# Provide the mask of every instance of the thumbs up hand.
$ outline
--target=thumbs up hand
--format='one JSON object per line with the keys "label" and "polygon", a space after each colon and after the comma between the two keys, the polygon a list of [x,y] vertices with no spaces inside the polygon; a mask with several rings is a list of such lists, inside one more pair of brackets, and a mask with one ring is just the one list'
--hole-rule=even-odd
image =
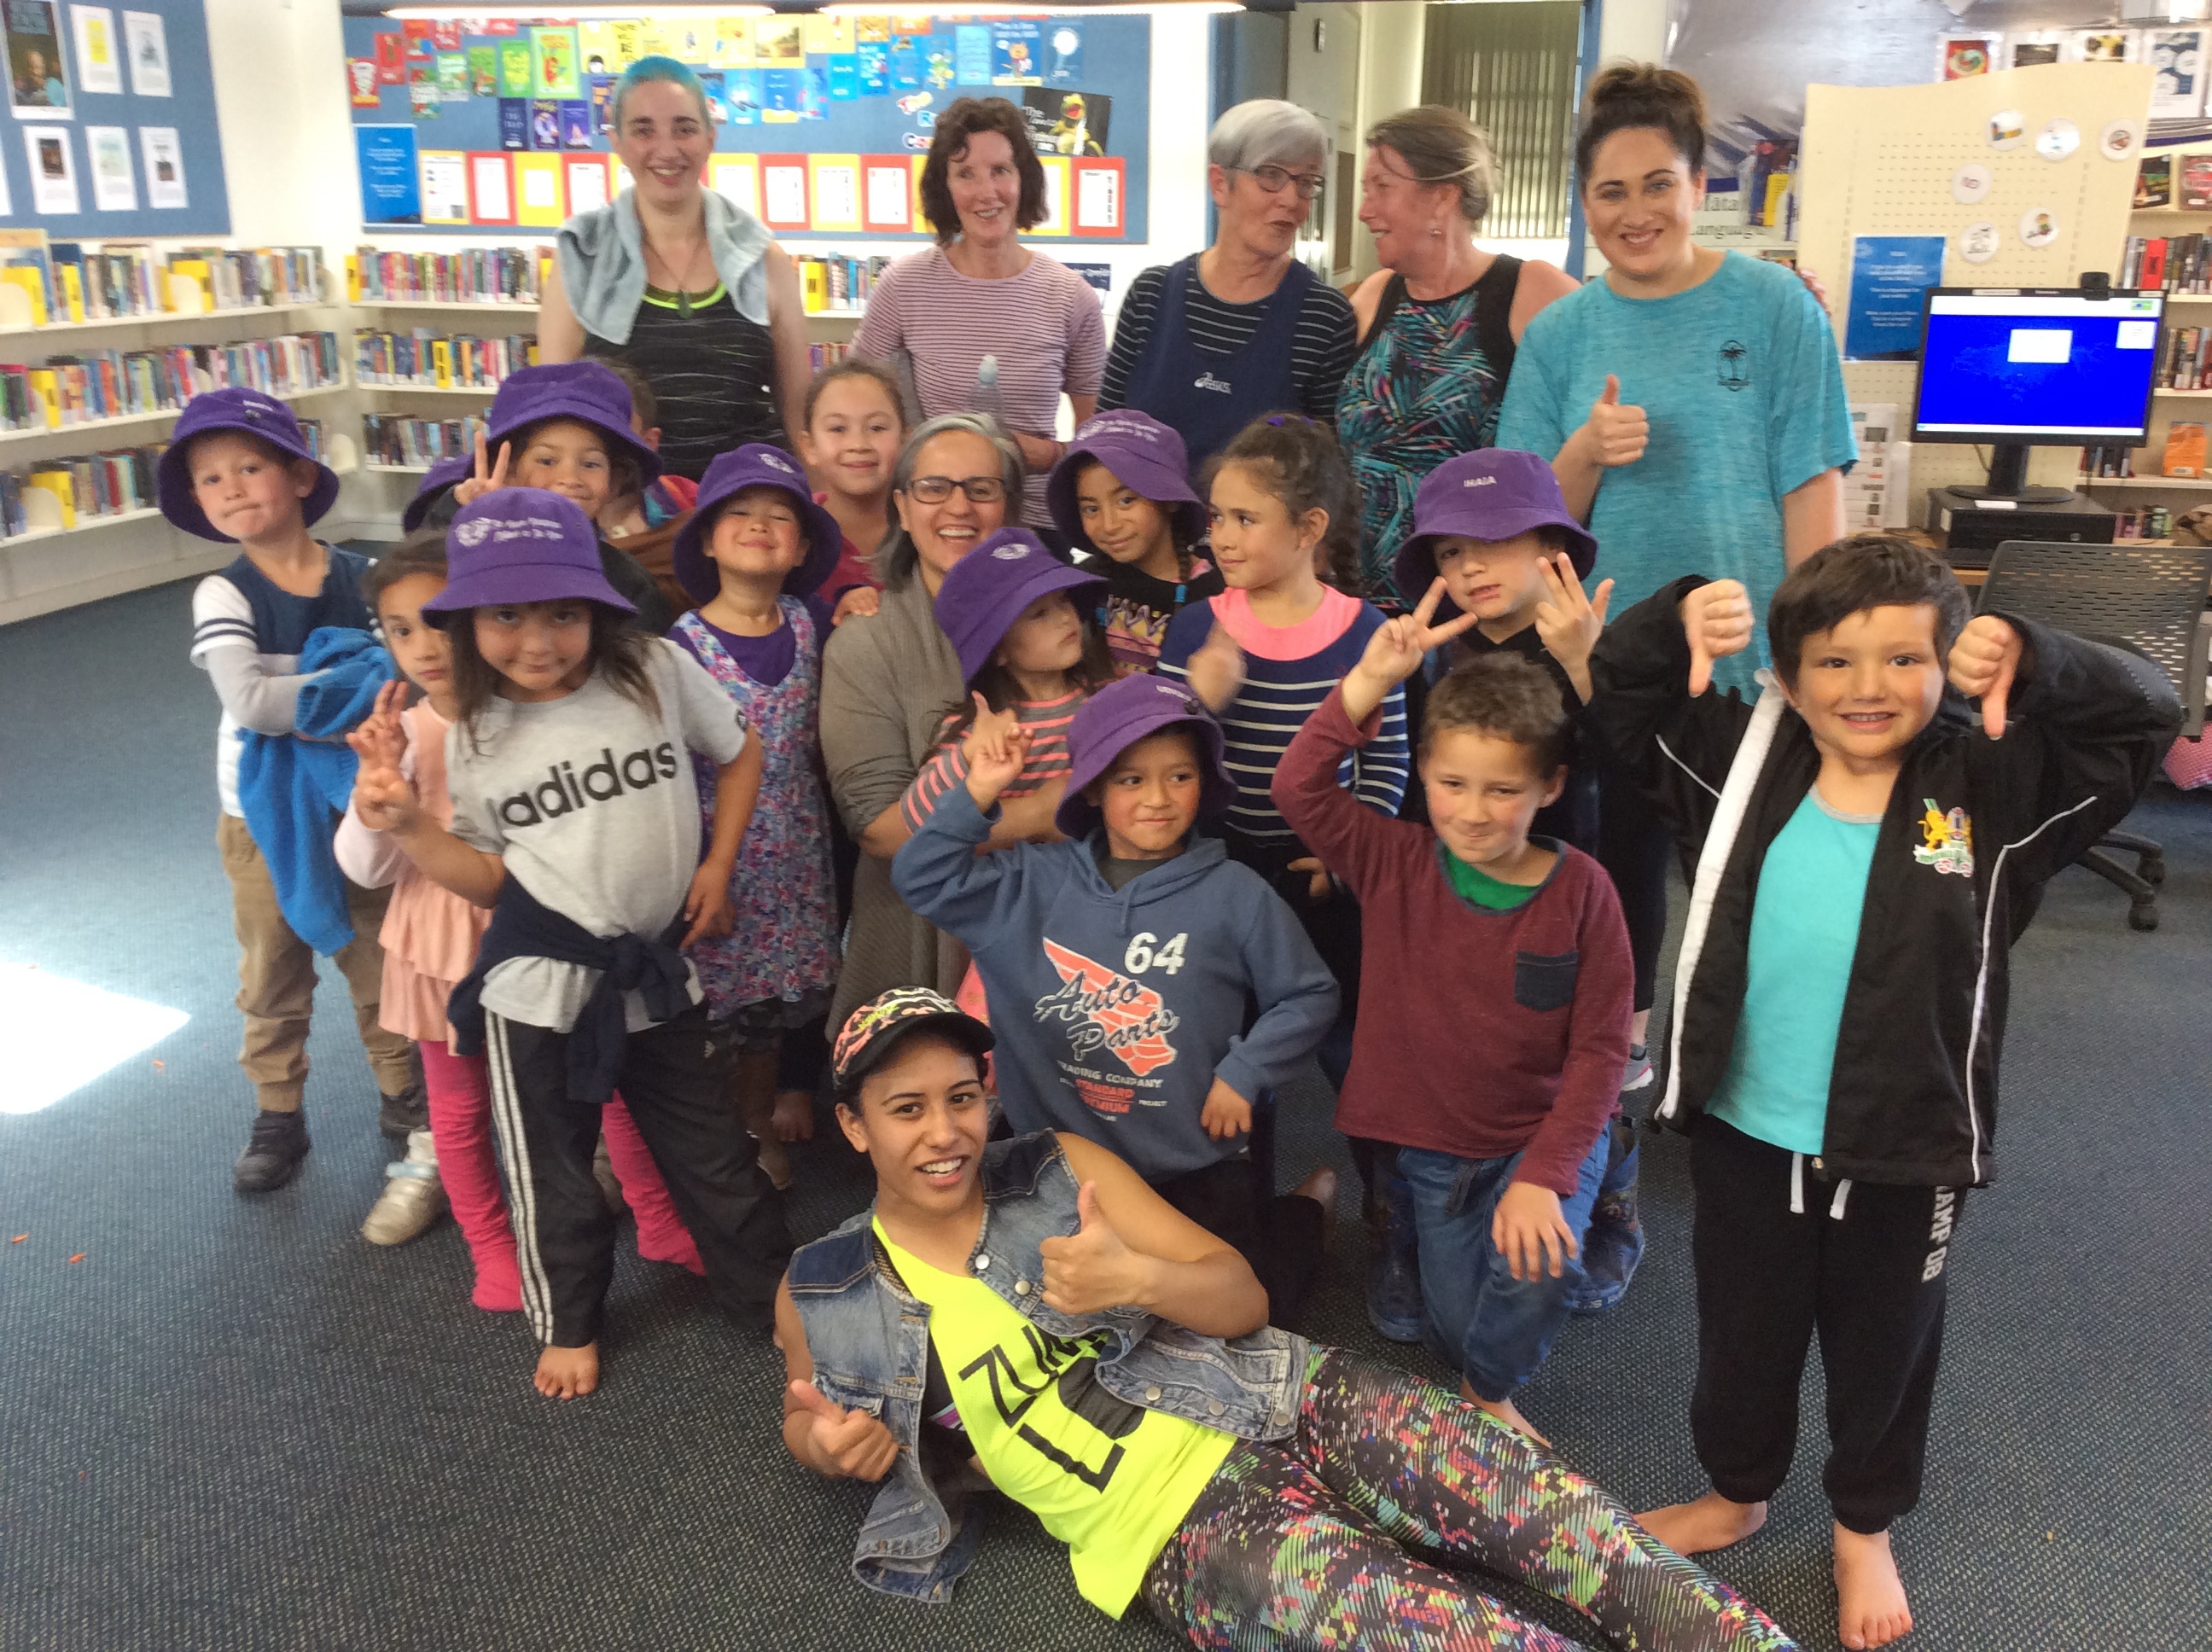
{"label": "thumbs up hand", "polygon": [[808,1382],[794,1381],[787,1385],[791,1415],[804,1415],[808,1421],[807,1453],[811,1465],[823,1473],[870,1481],[880,1479],[895,1463],[900,1448],[885,1424],[867,1412],[842,1408]]}
{"label": "thumbs up hand", "polygon": [[1680,602],[1680,610],[1691,655],[1688,689],[1692,698],[1703,695],[1711,685],[1713,662],[1742,651],[1750,643],[1753,629],[1752,608],[1747,590],[1738,580],[1713,580],[1692,591]]}
{"label": "thumbs up hand", "polygon": [[1147,1260],[1130,1250],[1097,1206],[1095,1182],[1084,1182],[1079,1191],[1079,1230],[1074,1236],[1048,1237],[1041,1242],[1045,1304],[1064,1314],[1080,1317],[1134,1303],[1142,1293],[1142,1272]]}
{"label": "thumbs up hand", "polygon": [[1649,440],[1649,421],[1643,407],[1621,402],[1619,376],[1608,374],[1603,392],[1593,404],[1585,426],[1589,454],[1602,466],[1613,467],[1632,464],[1643,457]]}

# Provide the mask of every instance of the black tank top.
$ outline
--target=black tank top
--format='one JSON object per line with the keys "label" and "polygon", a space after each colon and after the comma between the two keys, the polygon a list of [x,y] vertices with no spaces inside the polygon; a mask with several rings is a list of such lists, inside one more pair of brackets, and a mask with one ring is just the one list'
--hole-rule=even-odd
{"label": "black tank top", "polygon": [[697,481],[714,455],[750,441],[787,446],[775,395],[775,361],[769,329],[738,314],[726,289],[717,287],[706,301],[694,301],[688,317],[669,301],[655,302],[652,292],[639,306],[629,340],[622,345],[586,332],[586,355],[623,360],[644,375],[653,389],[662,434],[659,452],[666,471]]}

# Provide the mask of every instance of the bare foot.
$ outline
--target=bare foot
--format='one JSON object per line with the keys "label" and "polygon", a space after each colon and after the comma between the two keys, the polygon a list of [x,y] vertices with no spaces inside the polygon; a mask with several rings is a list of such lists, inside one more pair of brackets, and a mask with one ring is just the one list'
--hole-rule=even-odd
{"label": "bare foot", "polygon": [[599,1366],[595,1341],[579,1347],[547,1346],[542,1352],[532,1379],[536,1388],[548,1397],[568,1400],[591,1394],[598,1386]]}
{"label": "bare foot", "polygon": [[1767,1503],[1739,1503],[1726,1498],[1715,1491],[1695,1500],[1657,1509],[1635,1517],[1651,1535],[1681,1555],[1694,1555],[1727,1547],[1755,1534],[1766,1522]]}
{"label": "bare foot", "polygon": [[1907,1598],[1894,1562],[1887,1531],[1865,1535],[1836,1524],[1834,1527],[1834,1574],[1839,1597],[1838,1635],[1843,1645],[1855,1652],[1886,1646],[1910,1631],[1914,1625]]}
{"label": "bare foot", "polygon": [[1461,1398],[1540,1444],[1549,1448],[1552,1442],[1536,1430],[1510,1399],[1493,1401],[1481,1398],[1474,1392],[1466,1379],[1462,1377],[1459,1390]]}
{"label": "bare foot", "polygon": [[814,1131],[813,1098],[809,1091],[794,1090],[778,1091],[775,1098],[772,1128],[779,1139],[786,1142],[813,1139]]}

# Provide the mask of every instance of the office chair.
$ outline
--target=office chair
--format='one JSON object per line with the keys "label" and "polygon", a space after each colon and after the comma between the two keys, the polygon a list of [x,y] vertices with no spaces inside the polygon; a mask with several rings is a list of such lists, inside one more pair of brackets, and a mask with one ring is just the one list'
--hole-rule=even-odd
{"label": "office chair", "polygon": [[[2206,712],[2208,647],[2212,646],[2212,616],[2206,614],[2207,589],[2212,589],[2212,546],[2146,544],[2122,540],[2111,545],[2007,540],[1994,553],[1977,604],[1978,611],[2005,610],[2094,639],[2125,643],[2156,663],[2174,683],[2185,709],[2182,738],[2200,736]],[[2081,857],[2080,864],[2112,883],[2130,896],[2129,924],[2140,932],[2158,927],[2156,890],[2166,875],[2161,848],[2151,839],[2116,829]],[[2114,853],[2132,853],[2137,859],[2133,872],[2114,859]]]}

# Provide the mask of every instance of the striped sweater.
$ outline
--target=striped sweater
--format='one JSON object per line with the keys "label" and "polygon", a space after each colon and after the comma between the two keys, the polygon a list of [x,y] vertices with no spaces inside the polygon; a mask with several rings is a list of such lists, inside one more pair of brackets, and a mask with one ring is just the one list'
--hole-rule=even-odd
{"label": "striped sweater", "polygon": [[[1046,701],[1015,701],[1012,708],[1032,741],[1020,774],[1000,793],[1002,801],[1030,796],[1048,785],[1064,780],[1071,769],[1066,735],[1076,711],[1088,696],[1079,689]],[[910,831],[918,831],[949,790],[965,785],[969,770],[962,744],[955,739],[929,757],[901,799],[902,817]],[[946,738],[955,720],[948,718],[939,739]]]}
{"label": "striped sweater", "polygon": [[[1158,663],[1162,675],[1187,680],[1188,660],[1205,643],[1217,621],[1245,653],[1246,680],[1237,699],[1219,714],[1225,738],[1225,762],[1237,790],[1225,823],[1257,843],[1290,846],[1298,840],[1270,798],[1272,779],[1295,734],[1363,654],[1367,641],[1385,619],[1378,609],[1330,588],[1313,616],[1292,627],[1270,627],[1253,616],[1247,592],[1237,589],[1185,607],[1170,623]],[[1358,799],[1388,817],[1397,815],[1408,782],[1411,763],[1403,689],[1395,689],[1384,702],[1377,737],[1346,759],[1338,776]]]}

